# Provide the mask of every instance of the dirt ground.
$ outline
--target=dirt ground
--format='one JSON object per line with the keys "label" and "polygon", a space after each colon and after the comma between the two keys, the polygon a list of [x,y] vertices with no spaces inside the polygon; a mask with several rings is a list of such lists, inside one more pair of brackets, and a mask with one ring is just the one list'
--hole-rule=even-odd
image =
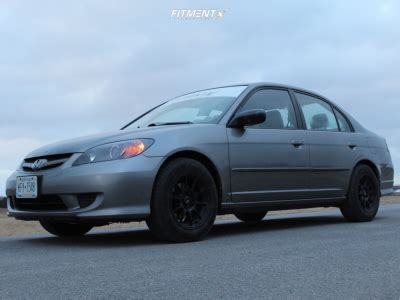
{"label": "dirt ground", "polygon": [[[19,221],[12,218],[7,217],[6,210],[0,208],[0,236],[4,236],[25,235],[37,233],[46,233],[39,224],[38,222],[30,221]],[[103,230],[119,228],[135,228],[142,227],[142,228],[146,226],[144,222],[139,223],[115,224],[96,228],[93,230]],[[273,215],[286,214],[297,213],[307,211],[315,211],[335,209],[337,208],[314,208],[312,209],[293,210],[279,211],[273,211],[268,213],[268,215]],[[400,203],[400,195],[394,196],[384,197],[380,200],[382,205],[396,203]],[[234,219],[234,215],[225,215],[223,216],[218,216],[217,219],[220,220],[225,220]]]}

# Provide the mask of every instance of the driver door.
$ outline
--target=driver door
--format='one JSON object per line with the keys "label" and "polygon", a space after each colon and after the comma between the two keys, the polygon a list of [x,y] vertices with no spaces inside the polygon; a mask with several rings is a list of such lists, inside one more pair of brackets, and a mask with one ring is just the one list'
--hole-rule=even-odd
{"label": "driver door", "polygon": [[308,198],[309,194],[308,188],[309,164],[309,149],[306,132],[299,129],[293,103],[288,91],[284,89],[265,88],[254,92],[240,108],[238,112],[254,109],[264,109],[266,113],[266,121],[263,123],[239,129],[235,128],[227,128],[230,158],[232,202],[251,202],[304,199]]}

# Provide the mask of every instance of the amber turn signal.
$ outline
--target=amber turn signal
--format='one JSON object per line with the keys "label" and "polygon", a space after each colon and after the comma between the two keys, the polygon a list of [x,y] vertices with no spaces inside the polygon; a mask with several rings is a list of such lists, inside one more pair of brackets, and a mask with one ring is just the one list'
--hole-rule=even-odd
{"label": "amber turn signal", "polygon": [[138,155],[142,153],[145,149],[145,145],[142,141],[138,140],[136,140],[131,143],[125,146],[122,151],[121,156],[124,158],[126,158]]}

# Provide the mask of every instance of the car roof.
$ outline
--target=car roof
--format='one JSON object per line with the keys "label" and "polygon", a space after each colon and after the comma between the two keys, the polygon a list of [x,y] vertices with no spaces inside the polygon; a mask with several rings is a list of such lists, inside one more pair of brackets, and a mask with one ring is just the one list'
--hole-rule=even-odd
{"label": "car roof", "polygon": [[326,97],[313,91],[298,87],[290,85],[278,83],[270,82],[249,82],[245,83],[231,84],[226,85],[218,86],[202,89],[201,89],[183,94],[184,95],[195,93],[201,91],[213,89],[229,87],[240,86],[247,86],[250,88],[254,88],[266,86],[270,86],[284,88],[291,89],[303,92],[312,94],[321,98],[328,100]]}

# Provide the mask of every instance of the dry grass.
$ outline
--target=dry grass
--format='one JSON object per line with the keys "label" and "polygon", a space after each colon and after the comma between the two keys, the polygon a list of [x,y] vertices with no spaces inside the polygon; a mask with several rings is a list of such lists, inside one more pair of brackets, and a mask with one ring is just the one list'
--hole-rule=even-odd
{"label": "dry grass", "polygon": [[[7,217],[5,209],[0,209],[0,236],[4,236],[25,235],[37,233],[46,233],[39,224],[38,222],[32,221],[19,221],[12,218]],[[146,226],[144,222],[139,223],[114,224],[97,228],[94,230],[100,230],[120,228],[143,228]],[[289,214],[294,213],[298,213],[306,211],[312,211],[331,210],[337,208],[314,208],[305,210],[303,209],[296,210],[276,211],[270,212],[269,215]],[[400,195],[395,196],[383,197],[381,200],[382,205],[387,204],[400,203]],[[230,215],[225,215],[223,216],[218,216],[218,220],[225,220],[234,219],[234,216]]]}

